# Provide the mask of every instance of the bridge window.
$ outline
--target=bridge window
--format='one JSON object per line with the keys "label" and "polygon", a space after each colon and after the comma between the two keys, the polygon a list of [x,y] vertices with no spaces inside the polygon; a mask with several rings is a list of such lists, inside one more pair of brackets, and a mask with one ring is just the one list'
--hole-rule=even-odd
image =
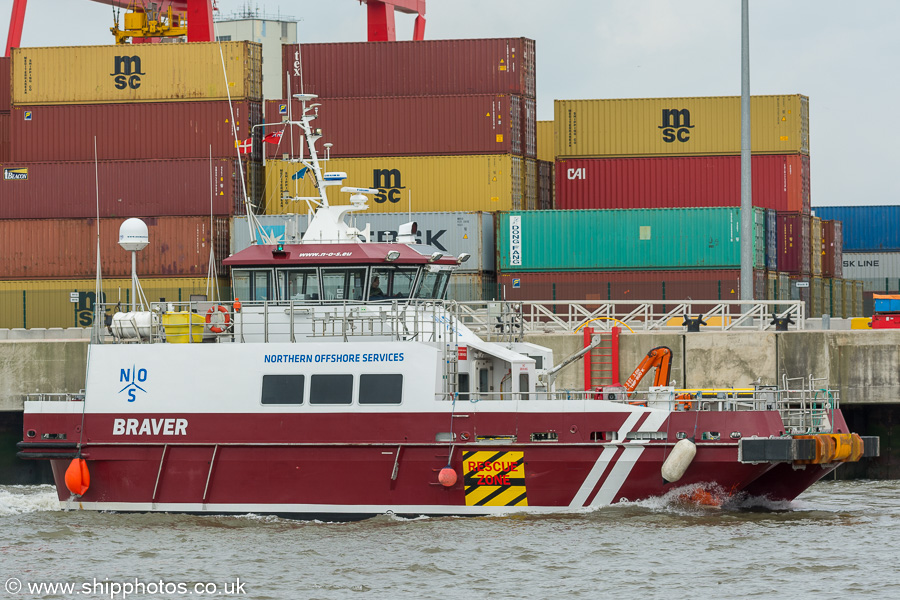
{"label": "bridge window", "polygon": [[318,274],[316,269],[306,269],[302,270],[279,271],[279,279],[284,287],[286,300],[319,300],[321,296],[319,286]]}
{"label": "bridge window", "polygon": [[325,300],[362,300],[366,272],[365,268],[335,269],[322,269],[322,294]]}
{"label": "bridge window", "polygon": [[403,376],[400,374],[360,374],[359,404],[400,404],[402,398]]}
{"label": "bridge window", "polygon": [[419,269],[417,267],[411,268],[394,268],[381,267],[372,269],[372,275],[369,288],[369,300],[399,299],[407,299],[411,296]]}
{"label": "bridge window", "polygon": [[261,403],[265,405],[298,405],[303,404],[304,392],[304,375],[264,375],[263,379]]}
{"label": "bridge window", "polygon": [[272,285],[272,272],[269,270],[255,270],[233,269],[233,281],[234,295],[242,301],[262,301],[275,300],[275,291]]}
{"label": "bridge window", "polygon": [[311,376],[310,399],[310,404],[343,404],[348,405],[352,403],[353,383],[353,375],[348,374],[342,375],[321,374]]}
{"label": "bridge window", "polygon": [[422,299],[443,299],[445,294],[450,271],[434,270],[435,271],[428,270],[424,275],[418,287],[415,297]]}

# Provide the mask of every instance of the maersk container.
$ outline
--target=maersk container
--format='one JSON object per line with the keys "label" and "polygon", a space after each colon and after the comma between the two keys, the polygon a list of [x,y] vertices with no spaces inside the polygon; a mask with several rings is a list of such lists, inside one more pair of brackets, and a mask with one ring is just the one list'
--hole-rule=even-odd
{"label": "maersk container", "polygon": [[[717,97],[587,100],[555,100],[554,111],[556,138],[556,158],[671,155],[672,156],[733,155],[741,153],[741,98],[737,96]],[[809,124],[808,97],[799,94],[751,97],[751,151],[756,154],[809,154]]]}
{"label": "maersk container", "polygon": [[[208,158],[237,158],[235,139],[243,140],[252,136],[254,140],[254,153],[249,156],[254,160],[261,160],[261,129],[252,127],[262,123],[262,104],[255,101],[235,101],[231,105],[226,101],[200,101],[196,102],[151,102],[143,103],[16,106],[12,112],[11,140],[14,150],[12,159],[18,162],[93,161],[96,153],[97,160],[123,160]],[[237,139],[233,132],[233,124],[237,129]]]}
{"label": "maersk container", "polygon": [[[38,220],[0,220],[0,280],[86,278],[96,275],[98,235],[96,219],[42,219]],[[148,227],[150,246],[137,254],[137,275],[149,277],[170,276],[175,277],[208,275],[211,246],[214,251],[217,272],[221,275],[228,275],[221,262],[227,255],[229,235],[229,219],[225,217],[206,217],[172,217],[142,218]],[[131,254],[118,245],[119,228],[125,219],[101,219],[99,237],[102,270],[104,277],[122,277],[131,275]]]}
{"label": "maersk container", "polygon": [[822,220],[822,246],[823,250],[822,263],[822,272],[825,277],[839,278],[843,277],[842,262],[842,224],[840,221],[828,220]]}
{"label": "maersk container", "polygon": [[[380,191],[369,202],[369,213],[428,212],[489,212],[522,208],[522,158],[509,155],[458,155],[454,156],[352,158],[332,158],[327,164],[328,171],[344,171],[348,176],[343,185],[374,188]],[[280,161],[269,161],[266,166],[265,214],[306,213],[307,202],[290,199],[297,196],[318,196],[318,191],[313,185],[312,178],[299,163]],[[334,204],[348,204],[350,195],[339,192],[339,186],[327,188],[330,202]]]}
{"label": "maersk container", "polygon": [[[143,44],[68,47],[16,48],[12,50],[12,104],[17,105],[68,104],[214,100],[262,100],[262,52],[260,44],[245,41],[207,43]],[[171,132],[176,138],[180,132]]]}
{"label": "maersk container", "polygon": [[[481,154],[524,154],[522,115],[524,111],[521,97],[500,94],[484,95],[346,98],[317,98],[321,108],[313,126],[323,131],[323,139],[316,148],[322,152],[322,142],[332,143],[331,157]],[[299,153],[302,138],[299,127],[290,127],[291,139],[284,134],[279,144],[266,144],[267,157],[279,157],[293,150]],[[301,103],[294,100],[289,108],[285,100],[266,101],[266,123],[277,123],[287,116],[287,108],[297,119],[301,113]],[[278,126],[267,128],[269,133],[279,130]]]}
{"label": "maersk container", "polygon": [[536,136],[537,148],[536,155],[539,160],[543,161],[554,162],[555,158],[554,121],[537,121],[536,126]]}
{"label": "maersk container", "polygon": [[[499,269],[504,272],[657,270],[688,269],[728,269],[740,267],[740,210],[736,208],[695,208],[690,209],[600,210],[514,212],[500,214],[498,225]],[[754,209],[753,266],[762,270],[765,264],[765,223],[763,209]]]}
{"label": "maersk container", "polygon": [[[469,254],[470,258],[459,266],[456,272],[492,272],[496,270],[496,254],[494,214],[484,212],[456,212],[372,213],[350,213],[349,222],[362,231],[368,223],[371,229],[371,241],[376,242],[396,242],[398,226],[411,220],[417,223],[416,242],[434,246],[440,251],[457,257],[464,253]],[[266,233],[285,243],[298,243],[307,227],[308,218],[305,213],[290,215],[261,215],[256,218]],[[236,253],[250,246],[250,232],[246,217],[234,217],[231,226],[231,254]]]}
{"label": "maersk container", "polygon": [[779,212],[777,216],[778,236],[778,270],[787,272],[793,275],[808,275],[810,271],[810,234],[809,215],[798,213],[785,213]]}
{"label": "maersk container", "polygon": [[900,229],[897,225],[900,221],[900,205],[886,205],[882,206],[818,206],[813,209],[816,215],[825,220],[837,220],[843,223],[842,235],[844,252],[875,252],[900,251]]}
{"label": "maersk container", "polygon": [[900,252],[881,252],[877,253],[843,253],[843,268],[844,278],[850,280],[861,280],[867,282],[866,291],[885,291],[898,289],[900,285]]}
{"label": "maersk container", "polygon": [[814,276],[822,277],[822,268],[823,242],[821,220],[819,217],[813,216],[810,219],[810,231],[809,235],[810,241],[810,273]]}
{"label": "maersk container", "polygon": [[[587,209],[721,207],[741,205],[741,160],[739,155],[729,156],[561,159],[556,162],[557,209]],[[753,206],[791,212],[809,212],[810,181],[809,172],[809,155],[753,155],[751,161]]]}
{"label": "maersk container", "polygon": [[[3,177],[0,182],[0,219],[94,218],[97,214],[98,195],[100,217],[136,217],[189,216],[213,213],[217,215],[245,214],[240,180],[241,172],[237,159],[215,159],[211,162],[207,159],[127,161],[71,162],[8,163],[2,165]],[[248,167],[257,164],[244,161],[244,176],[248,177]]]}
{"label": "maersk container", "polygon": [[380,96],[418,96],[468,94],[512,94],[535,98],[535,41],[527,38],[500,38],[495,39],[441,40],[299,44],[283,45],[282,74],[289,76],[283,87],[285,98],[301,92],[316,94],[323,98],[338,98]]}
{"label": "maersk container", "polygon": [[0,113],[10,111],[11,105],[11,98],[10,94],[11,86],[11,63],[9,57],[0,57]]}

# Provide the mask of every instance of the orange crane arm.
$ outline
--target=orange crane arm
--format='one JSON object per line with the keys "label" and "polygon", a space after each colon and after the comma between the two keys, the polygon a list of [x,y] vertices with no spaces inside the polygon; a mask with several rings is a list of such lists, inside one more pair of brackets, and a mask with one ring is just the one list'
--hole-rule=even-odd
{"label": "orange crane arm", "polygon": [[627,393],[631,394],[635,389],[648,371],[652,368],[656,369],[653,386],[663,386],[668,384],[671,364],[672,352],[668,347],[662,346],[651,349],[629,377],[624,384]]}

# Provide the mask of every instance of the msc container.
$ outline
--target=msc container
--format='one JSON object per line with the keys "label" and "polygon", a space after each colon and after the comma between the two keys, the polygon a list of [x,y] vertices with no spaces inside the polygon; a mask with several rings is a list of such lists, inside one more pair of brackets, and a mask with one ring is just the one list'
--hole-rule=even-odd
{"label": "msc container", "polygon": [[[740,299],[740,269],[722,270],[704,270],[636,271],[527,272],[501,273],[498,277],[498,285],[503,298],[508,300],[611,301],[631,300],[637,302],[657,300],[679,302],[684,300],[721,302]],[[754,272],[755,294],[763,295],[765,291],[764,271],[758,270]]]}
{"label": "msc container", "polygon": [[[98,193],[100,217],[143,217],[208,215],[211,211],[217,215],[245,214],[242,198],[241,170],[237,159],[183,159],[148,161],[106,161],[96,164],[92,162],[8,163],[2,165],[3,177],[0,182],[0,219],[92,218],[97,215]],[[245,178],[249,163],[243,162]]]}
{"label": "msc container", "polygon": [[96,155],[100,161],[113,160],[207,158],[237,158],[233,125],[237,128],[237,140],[255,137],[253,160],[261,160],[261,129],[252,127],[263,122],[261,103],[253,101],[233,102],[233,112],[227,101],[199,101],[190,103],[157,102],[118,104],[102,104],[17,106],[12,112],[12,140],[15,150],[12,159],[18,162],[57,161],[93,161]]}
{"label": "msc container", "polygon": [[498,299],[497,282],[497,275],[493,272],[462,272],[456,271],[451,275],[448,286],[447,298],[460,302],[477,302]]}
{"label": "msc container", "polygon": [[[735,155],[741,153],[741,97],[718,97],[588,100],[555,100],[554,115],[556,137],[555,158],[671,155]],[[751,151],[757,154],[809,154],[809,134],[808,97],[797,94],[773,96],[752,96],[751,101]]]}
{"label": "msc container", "polygon": [[9,57],[0,57],[0,112],[5,112],[10,111],[11,105],[11,98],[10,94],[11,84],[11,63]]}
{"label": "msc container", "polygon": [[900,251],[900,227],[896,227],[900,219],[900,205],[889,206],[838,206],[814,207],[815,215],[827,220],[837,220],[843,222],[842,235],[844,253]]}
{"label": "msc container", "polygon": [[[90,327],[93,323],[96,298],[95,277],[89,279],[0,281],[0,328],[11,328]],[[217,281],[221,295],[217,299],[209,291],[209,279],[204,278],[141,278],[140,282],[148,301],[185,302],[190,300],[192,295],[207,295],[209,300],[231,300],[230,280],[223,278]],[[119,303],[122,310],[126,310],[131,301],[131,277],[115,279],[111,278],[103,279],[101,303]],[[73,292],[77,295],[77,301],[71,302]]]}
{"label": "msc container", "polygon": [[810,219],[810,231],[809,235],[810,241],[810,271],[812,275],[821,277],[822,273],[823,238],[822,234],[821,219],[813,215]]}
{"label": "msc container", "polygon": [[[499,215],[498,227],[499,269],[504,272],[551,271],[596,271],[699,269],[727,269],[740,267],[740,210],[735,208],[698,208],[694,209],[603,210],[583,211],[545,211],[506,213]],[[764,268],[765,229],[763,210],[754,208],[753,268]]]}
{"label": "msc container", "polygon": [[[416,242],[430,245],[447,254],[458,257],[463,253],[469,254],[471,258],[460,265],[456,272],[492,272],[496,270],[495,220],[493,213],[471,212],[364,213],[352,213],[347,221],[362,230],[368,224],[371,229],[371,241],[376,242],[389,242],[396,241],[398,226],[411,220],[417,223]],[[308,219],[306,214],[288,215],[261,215],[256,218],[265,232],[285,243],[298,243],[307,227]],[[250,232],[246,217],[234,217],[231,226],[231,253],[233,254],[250,246]]]}
{"label": "msc container", "polygon": [[551,164],[555,159],[554,121],[536,121],[536,138],[537,148],[536,155],[538,160],[551,162]]}
{"label": "msc container", "polygon": [[[18,48],[12,50],[12,104],[17,105],[109,103],[212,100],[262,100],[262,53],[260,44],[246,41],[233,42],[117,45],[68,47]],[[222,67],[223,57],[228,78],[226,82]]]}
{"label": "msc container", "polygon": [[10,114],[0,112],[0,164],[6,164],[10,159]]}
{"label": "msc container", "polygon": [[527,38],[488,39],[292,44],[283,46],[282,74],[287,74],[290,83],[283,86],[285,98],[301,92],[316,94],[321,98],[336,98],[378,96],[411,96],[503,93],[535,98],[535,41]]}
{"label": "msc container", "polygon": [[[43,219],[39,220],[0,220],[0,280],[16,280],[86,278],[96,276],[98,238],[96,219]],[[208,275],[211,247],[214,251],[217,273],[227,274],[221,262],[227,255],[229,243],[229,218],[214,217],[211,230],[210,216],[200,217],[163,217],[142,219],[148,226],[150,246],[137,253],[137,273],[139,277],[195,277]],[[131,255],[118,245],[119,227],[125,219],[101,219],[99,237],[102,274],[106,277],[131,277]]]}
{"label": "msc container", "polygon": [[798,213],[779,213],[777,215],[778,239],[778,269],[793,275],[808,275],[810,271],[810,234],[809,215]]}
{"label": "msc container", "polygon": [[[665,208],[684,207],[720,207],[741,205],[741,156],[707,156],[701,157],[589,158],[581,159],[559,159],[556,163],[557,191],[557,207],[565,209]],[[809,155],[754,155],[751,161],[753,206],[791,212],[809,212]]]}
{"label": "msc container", "polygon": [[[414,211],[492,212],[522,207],[522,158],[506,155],[467,155],[462,156],[350,158],[333,158],[327,164],[327,170],[347,172],[348,177],[344,185],[376,188],[380,192],[369,201],[369,213],[392,213]],[[266,166],[265,189],[265,214],[304,213],[308,210],[306,202],[288,199],[297,196],[318,196],[310,175],[301,175],[303,168],[301,164],[282,161],[269,161]],[[328,189],[329,201],[335,204],[347,204],[350,198],[336,186]]]}
{"label": "msc container", "polygon": [[843,277],[842,260],[843,253],[842,248],[842,224],[840,221],[828,220],[822,220],[822,268],[823,276],[840,278]]}
{"label": "msc container", "polygon": [[[521,99],[517,96],[494,94],[485,95],[406,97],[329,98],[315,100],[322,106],[313,126],[322,129],[324,142],[332,143],[331,155],[337,157],[477,154],[524,154]],[[299,153],[301,138],[299,127],[290,127],[292,139],[284,135],[280,144],[266,144],[267,157],[278,157],[294,149]],[[266,123],[277,123],[287,116],[286,100],[266,101]],[[290,109],[295,118],[301,114],[301,104],[294,99]],[[269,127],[268,132],[279,129]]]}

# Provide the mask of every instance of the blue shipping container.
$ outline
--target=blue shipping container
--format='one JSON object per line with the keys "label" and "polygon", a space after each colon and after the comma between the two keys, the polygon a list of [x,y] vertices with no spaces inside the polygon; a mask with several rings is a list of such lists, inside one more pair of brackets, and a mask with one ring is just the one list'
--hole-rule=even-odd
{"label": "blue shipping container", "polygon": [[896,205],[884,206],[829,206],[813,208],[815,215],[825,220],[837,220],[843,222],[843,252],[863,252],[900,251],[900,206]]}

